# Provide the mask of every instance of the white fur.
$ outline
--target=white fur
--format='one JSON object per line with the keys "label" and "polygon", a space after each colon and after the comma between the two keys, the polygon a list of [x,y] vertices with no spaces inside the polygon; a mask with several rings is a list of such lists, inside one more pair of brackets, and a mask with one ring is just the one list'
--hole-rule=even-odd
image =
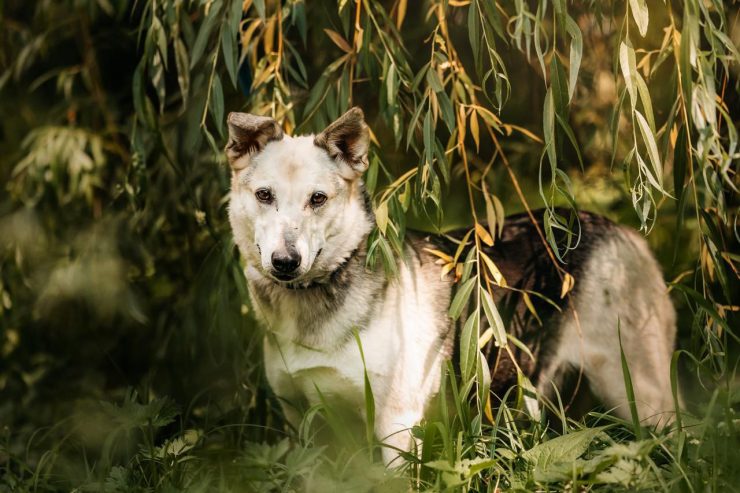
{"label": "white fur", "polygon": [[[343,308],[323,325],[322,335],[314,340],[303,340],[295,323],[294,311],[301,304],[287,298],[280,306],[260,307],[260,314],[272,331],[265,340],[264,348],[267,378],[275,393],[289,402],[305,397],[311,405],[320,403],[316,388],[329,398],[340,398],[348,402],[364,417],[364,371],[358,346],[353,339],[345,338],[349,327],[357,327],[376,404],[376,436],[392,447],[408,450],[410,442],[409,429],[421,421],[429,401],[438,391],[444,357],[442,343],[435,330],[441,322],[428,308],[436,302],[432,292],[421,288],[408,267],[402,264],[399,277],[391,282],[380,300],[370,300],[362,290],[353,291]],[[394,450],[385,447],[383,454],[386,464],[398,455]],[[362,319],[370,322],[363,326]]]}
{"label": "white fur", "polygon": [[[270,269],[272,252],[285,248],[286,235],[295,240],[295,247],[301,255],[301,276],[296,281],[309,281],[314,275],[332,271],[354,250],[371,225],[364,218],[361,200],[357,200],[359,194],[358,183],[345,180],[337,176],[337,165],[320,149],[313,145],[313,136],[290,137],[286,135],[282,140],[268,143],[262,152],[253,157],[245,156],[240,160],[250,160],[249,165],[233,172],[229,214],[235,240],[250,267],[258,269],[246,271],[248,278],[263,277]],[[307,204],[311,194],[318,191],[325,193],[329,198],[318,214]],[[275,204],[261,204],[254,197],[255,190],[264,187],[273,188]],[[323,249],[318,265],[312,266],[318,251]]]}
{"label": "white fur", "polygon": [[[266,375],[273,390],[283,400],[286,417],[296,426],[301,418],[290,404],[306,397],[311,405],[320,403],[316,388],[326,397],[339,396],[364,414],[364,371],[358,346],[351,337],[353,328],[358,331],[376,404],[376,435],[392,447],[409,449],[409,428],[420,422],[430,398],[438,391],[444,354],[439,333],[448,324],[429,309],[440,301],[438,294],[414,274],[421,268],[417,259],[399,265],[400,273],[382,292],[383,300],[373,300],[365,283],[353,283],[342,306],[323,322],[319,332],[307,334],[297,325],[298,315],[313,308],[302,302],[303,292],[285,289],[276,304],[265,307],[253,293],[257,317],[269,332],[264,343]],[[270,143],[245,166],[234,171],[229,213],[235,241],[247,263],[245,273],[251,293],[262,283],[272,283],[269,273],[271,252],[283,247],[286,232],[293,234],[302,259],[300,281],[309,281],[334,271],[358,246],[371,229],[371,224],[363,207],[359,179],[348,180],[324,152],[313,145],[312,137],[286,137],[282,140]],[[306,206],[307,198],[318,189],[330,197],[319,213]],[[259,187],[270,187],[274,192],[276,204],[260,204],[253,195]],[[398,454],[391,449],[384,449],[384,459],[388,464]],[[319,249],[322,254],[313,262]]]}
{"label": "white fur", "polygon": [[540,393],[547,392],[559,369],[567,365],[582,370],[593,392],[618,415],[626,419],[630,416],[620,354],[620,338],[631,376],[638,414],[645,423],[663,425],[671,420],[671,413],[674,408],[669,373],[675,335],[675,312],[667,292],[660,269],[644,239],[631,229],[620,227],[615,235],[608,236],[597,245],[583,270],[585,274],[578,281],[578,294],[573,300],[577,320],[571,309],[561,326],[561,338],[555,356],[546,368],[538,385]]}

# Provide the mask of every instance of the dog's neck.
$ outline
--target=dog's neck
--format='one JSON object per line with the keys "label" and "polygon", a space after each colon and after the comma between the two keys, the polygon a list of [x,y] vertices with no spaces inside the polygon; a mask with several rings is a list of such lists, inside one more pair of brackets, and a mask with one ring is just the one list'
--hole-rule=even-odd
{"label": "dog's neck", "polygon": [[336,269],[304,286],[288,286],[265,279],[252,279],[249,283],[258,318],[273,334],[283,340],[287,339],[299,344],[317,348],[327,349],[335,346],[348,337],[353,329],[363,326],[367,319],[367,314],[360,300],[374,299],[380,292],[386,281],[381,269],[366,269],[367,248],[367,236]]}

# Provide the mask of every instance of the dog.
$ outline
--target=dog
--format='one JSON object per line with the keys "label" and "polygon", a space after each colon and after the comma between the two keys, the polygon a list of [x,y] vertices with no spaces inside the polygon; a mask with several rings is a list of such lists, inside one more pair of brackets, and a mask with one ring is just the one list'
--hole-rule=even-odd
{"label": "dog", "polygon": [[[365,414],[365,374],[369,379],[375,400],[374,432],[384,442],[383,459],[387,465],[414,446],[409,429],[421,422],[432,398],[439,392],[444,367],[454,355],[460,326],[451,321],[448,310],[454,286],[453,274],[443,275],[433,251],[454,252],[461,234],[430,236],[409,234],[394,277],[387,276],[382,268],[367,268],[367,241],[376,220],[361,177],[368,167],[369,131],[361,109],[353,107],[318,135],[288,136],[273,118],[231,112],[227,119],[229,136],[225,151],[232,173],[228,213],[235,243],[245,263],[245,274],[256,318],[265,327],[264,360],[267,381],[279,398],[287,421],[296,427],[302,418],[296,403],[318,404],[324,399],[339,399]],[[563,281],[529,215],[509,216],[495,245],[483,249],[501,272],[509,288],[493,286],[494,300],[511,334],[526,344],[530,351],[500,349],[489,343],[485,349],[491,368],[491,392],[499,394],[515,383],[520,369],[542,394],[549,394],[569,367],[581,371],[593,393],[620,417],[631,416],[621,362],[620,343],[630,368],[638,415],[656,425],[674,408],[669,373],[675,335],[675,314],[660,268],[640,234],[594,214],[579,213],[581,244],[567,254],[565,266],[576,283],[566,297],[561,296]],[[522,291],[540,293],[526,301]]]}

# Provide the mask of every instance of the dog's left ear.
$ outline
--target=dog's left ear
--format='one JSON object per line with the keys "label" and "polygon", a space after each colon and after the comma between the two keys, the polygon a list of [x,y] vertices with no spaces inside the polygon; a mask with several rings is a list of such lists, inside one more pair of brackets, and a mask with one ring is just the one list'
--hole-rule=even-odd
{"label": "dog's left ear", "polygon": [[229,163],[234,171],[239,170],[247,166],[251,157],[262,150],[271,141],[277,141],[283,138],[283,131],[279,124],[272,118],[243,113],[231,112],[227,118],[229,137],[225,150]]}
{"label": "dog's left ear", "polygon": [[368,167],[369,129],[364,120],[363,111],[358,107],[353,107],[331,124],[322,132],[315,137],[314,144],[327,152],[331,158],[349,167],[350,171],[348,178],[358,178]]}

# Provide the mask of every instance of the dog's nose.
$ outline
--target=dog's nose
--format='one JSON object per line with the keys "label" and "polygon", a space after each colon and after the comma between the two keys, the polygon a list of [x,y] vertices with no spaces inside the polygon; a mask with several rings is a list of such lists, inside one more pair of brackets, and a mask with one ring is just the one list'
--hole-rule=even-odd
{"label": "dog's nose", "polygon": [[270,258],[273,266],[276,271],[282,274],[288,274],[292,273],[300,266],[301,260],[300,254],[291,252],[287,254],[279,254],[275,251]]}

